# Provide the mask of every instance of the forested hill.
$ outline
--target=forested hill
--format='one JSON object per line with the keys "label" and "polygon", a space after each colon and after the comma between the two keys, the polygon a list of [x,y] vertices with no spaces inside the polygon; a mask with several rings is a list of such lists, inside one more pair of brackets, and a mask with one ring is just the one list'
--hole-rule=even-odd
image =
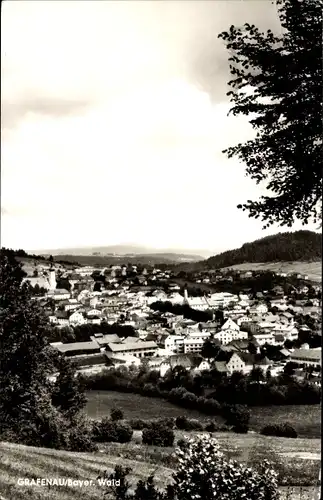
{"label": "forested hill", "polygon": [[224,252],[218,255],[209,258],[202,263],[210,268],[219,268],[232,266],[237,264],[257,262],[297,261],[314,261],[321,260],[322,256],[322,251],[321,234],[310,231],[301,230],[296,232],[290,232],[280,233],[260,239],[250,243],[245,243],[241,248]]}

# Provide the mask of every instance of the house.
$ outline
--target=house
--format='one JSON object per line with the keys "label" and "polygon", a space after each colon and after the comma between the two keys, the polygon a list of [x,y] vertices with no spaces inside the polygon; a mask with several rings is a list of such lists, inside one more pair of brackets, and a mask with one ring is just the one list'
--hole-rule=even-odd
{"label": "house", "polygon": [[168,352],[173,353],[183,353],[184,351],[184,338],[186,338],[182,335],[169,335],[165,340],[165,348]]}
{"label": "house", "polygon": [[305,366],[310,366],[321,367],[322,349],[321,348],[317,349],[295,349],[290,355],[290,361]]}
{"label": "house", "polygon": [[213,365],[214,368],[217,372],[228,375],[227,374],[229,373],[228,367],[227,369],[226,362],[224,361],[215,361]]}
{"label": "house", "polygon": [[255,308],[256,312],[260,315],[264,314],[268,312],[268,308],[266,304],[265,303],[262,303],[258,304]]}
{"label": "house", "polygon": [[74,326],[79,325],[86,323],[86,319],[85,319],[83,314],[79,311],[75,311],[69,315],[69,324]]}
{"label": "house", "polygon": [[192,370],[196,372],[210,369],[210,364],[200,356],[196,355],[188,354],[182,354],[178,355],[171,356],[163,362],[160,366],[160,375],[163,377],[169,369],[173,369],[176,367],[181,367],[187,370]]}
{"label": "house", "polygon": [[66,300],[70,299],[70,292],[65,289],[56,289],[52,290],[49,290],[46,295],[48,299],[49,298],[53,298],[52,299],[57,301]]}
{"label": "house", "polygon": [[260,332],[253,334],[253,339],[257,341],[260,346],[267,344],[272,345],[274,344],[274,336],[272,332]]}
{"label": "house", "polygon": [[154,341],[140,341],[139,339],[135,339],[138,341],[134,342],[110,343],[106,345],[107,356],[111,356],[109,353],[120,356],[131,355],[140,358],[152,356],[154,355],[158,347]]}
{"label": "house", "polygon": [[229,361],[226,363],[226,367],[230,375],[235,371],[241,371],[245,374],[249,373],[252,369],[254,365],[254,358],[252,354],[241,352],[233,352],[230,357]]}
{"label": "house", "polygon": [[200,353],[202,350],[205,342],[204,338],[193,337],[189,336],[188,337],[184,339],[184,352],[185,354],[194,353]]}

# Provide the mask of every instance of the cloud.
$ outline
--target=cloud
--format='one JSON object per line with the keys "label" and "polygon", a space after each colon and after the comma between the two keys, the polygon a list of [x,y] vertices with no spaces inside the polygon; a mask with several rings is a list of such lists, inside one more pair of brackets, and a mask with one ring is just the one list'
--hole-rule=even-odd
{"label": "cloud", "polygon": [[217,37],[218,32],[257,14],[265,24],[269,2],[261,2],[263,12],[256,2],[112,2],[55,2],[4,2],[2,16],[2,127],[4,131],[1,153],[2,202],[4,209],[1,231],[2,245],[27,249],[71,246],[116,244],[125,241],[162,247],[225,249],[262,236],[261,222],[249,218],[235,208],[238,203],[259,197],[264,191],[246,176],[244,165],[235,160],[228,161],[222,153],[224,148],[250,138],[253,133],[245,117],[228,117],[229,104],[225,95],[227,79],[227,52]]}

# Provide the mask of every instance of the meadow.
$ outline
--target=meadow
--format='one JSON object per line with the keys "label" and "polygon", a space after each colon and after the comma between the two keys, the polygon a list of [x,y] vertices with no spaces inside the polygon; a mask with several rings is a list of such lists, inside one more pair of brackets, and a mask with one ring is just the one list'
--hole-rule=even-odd
{"label": "meadow", "polygon": [[[128,393],[122,393],[114,391],[89,391],[87,394],[88,401],[87,406],[87,413],[92,418],[101,418],[109,415],[112,408],[117,407],[123,410],[125,419],[134,419],[139,418],[145,420],[160,418],[176,417],[180,415],[184,415],[189,418],[195,418],[205,421],[211,418],[195,410],[185,409],[158,398],[150,398],[139,395]],[[259,432],[263,426],[268,424],[289,422],[296,430],[300,437],[313,438],[320,438],[321,434],[321,405],[302,405],[296,406],[284,405],[282,406],[258,407],[251,408],[251,412],[250,429]],[[221,417],[211,417],[220,423],[224,423]]]}
{"label": "meadow", "polygon": [[[139,479],[147,478],[149,474],[154,473],[157,486],[162,489],[171,480],[174,464],[170,457],[175,448],[159,448],[141,445],[141,431],[135,431],[132,442],[124,444],[111,443],[101,445],[99,452],[89,453],[79,453],[24,446],[0,441],[0,498],[6,500],[76,500],[103,500],[104,488],[98,484],[96,478],[106,470],[111,472],[117,464],[131,468],[130,482],[133,487]],[[312,500],[317,489],[317,482],[320,465],[320,453],[321,441],[317,439],[291,439],[260,436],[256,434],[240,435],[229,433],[214,433],[225,455],[251,465],[258,463],[266,458],[272,461],[278,473],[282,500]],[[67,478],[83,480],[92,480],[93,484],[87,487],[59,486],[20,486],[17,478]],[[176,430],[176,439],[183,437],[183,433]]]}
{"label": "meadow", "polygon": [[230,266],[230,269],[238,270],[243,271],[265,271],[280,272],[293,273],[291,272],[299,273],[304,275],[308,275],[309,280],[317,282],[322,282],[322,261],[303,261],[287,261],[285,262],[281,261],[279,262],[255,263],[246,263],[234,265]]}

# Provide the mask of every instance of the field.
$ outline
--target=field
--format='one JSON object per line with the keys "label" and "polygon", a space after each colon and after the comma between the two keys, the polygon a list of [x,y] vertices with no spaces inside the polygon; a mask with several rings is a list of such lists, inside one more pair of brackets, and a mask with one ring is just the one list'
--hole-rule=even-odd
{"label": "field", "polygon": [[[134,394],[111,391],[91,391],[87,393],[88,402],[87,409],[88,415],[93,418],[98,418],[109,415],[111,409],[117,407],[123,410],[126,419],[132,419],[141,418],[146,420],[164,417],[176,417],[180,415],[184,415],[190,418],[195,418],[207,420],[211,417],[202,414],[197,411],[185,409],[174,405],[164,400],[156,398],[150,398]],[[288,422],[295,427],[300,437],[313,437],[320,438],[321,434],[321,408],[319,405],[311,406],[300,405],[302,406],[286,406],[256,407],[251,409],[251,415],[250,428],[259,432],[264,425],[279,422]],[[221,417],[215,417],[218,421],[222,422]]]}
{"label": "field", "polygon": [[299,273],[308,275],[309,279],[313,281],[320,282],[322,281],[322,261],[310,262],[306,262],[296,261],[294,262],[279,262],[257,263],[246,263],[230,266],[230,269],[234,269],[244,271],[251,271],[266,270],[275,272],[279,272],[279,271],[288,273],[291,272]]}
{"label": "field", "polygon": [[[145,478],[154,471],[157,487],[162,488],[170,481],[173,470],[169,457],[174,450],[170,448],[164,449],[141,445],[141,433],[136,431],[133,442],[122,445],[114,443],[103,445],[99,452],[91,453],[77,453],[23,446],[4,442],[0,443],[0,491],[4,500],[72,500],[77,498],[81,500],[103,500],[103,488],[95,479],[105,470],[111,471],[116,464],[131,467],[132,471],[130,478],[132,486],[140,479]],[[286,498],[288,487],[293,487],[294,494],[288,500],[312,500],[317,482],[320,465],[320,439],[285,439],[260,436],[255,434],[239,435],[228,433],[215,433],[214,435],[218,440],[225,455],[251,465],[265,459],[273,460],[275,468],[279,473],[279,481],[282,493],[282,499]],[[92,480],[93,484],[86,487],[56,486],[47,487],[18,485],[18,478],[67,478],[83,480]],[[183,437],[181,432],[176,432],[177,438]],[[299,496],[302,488],[304,495]]]}

